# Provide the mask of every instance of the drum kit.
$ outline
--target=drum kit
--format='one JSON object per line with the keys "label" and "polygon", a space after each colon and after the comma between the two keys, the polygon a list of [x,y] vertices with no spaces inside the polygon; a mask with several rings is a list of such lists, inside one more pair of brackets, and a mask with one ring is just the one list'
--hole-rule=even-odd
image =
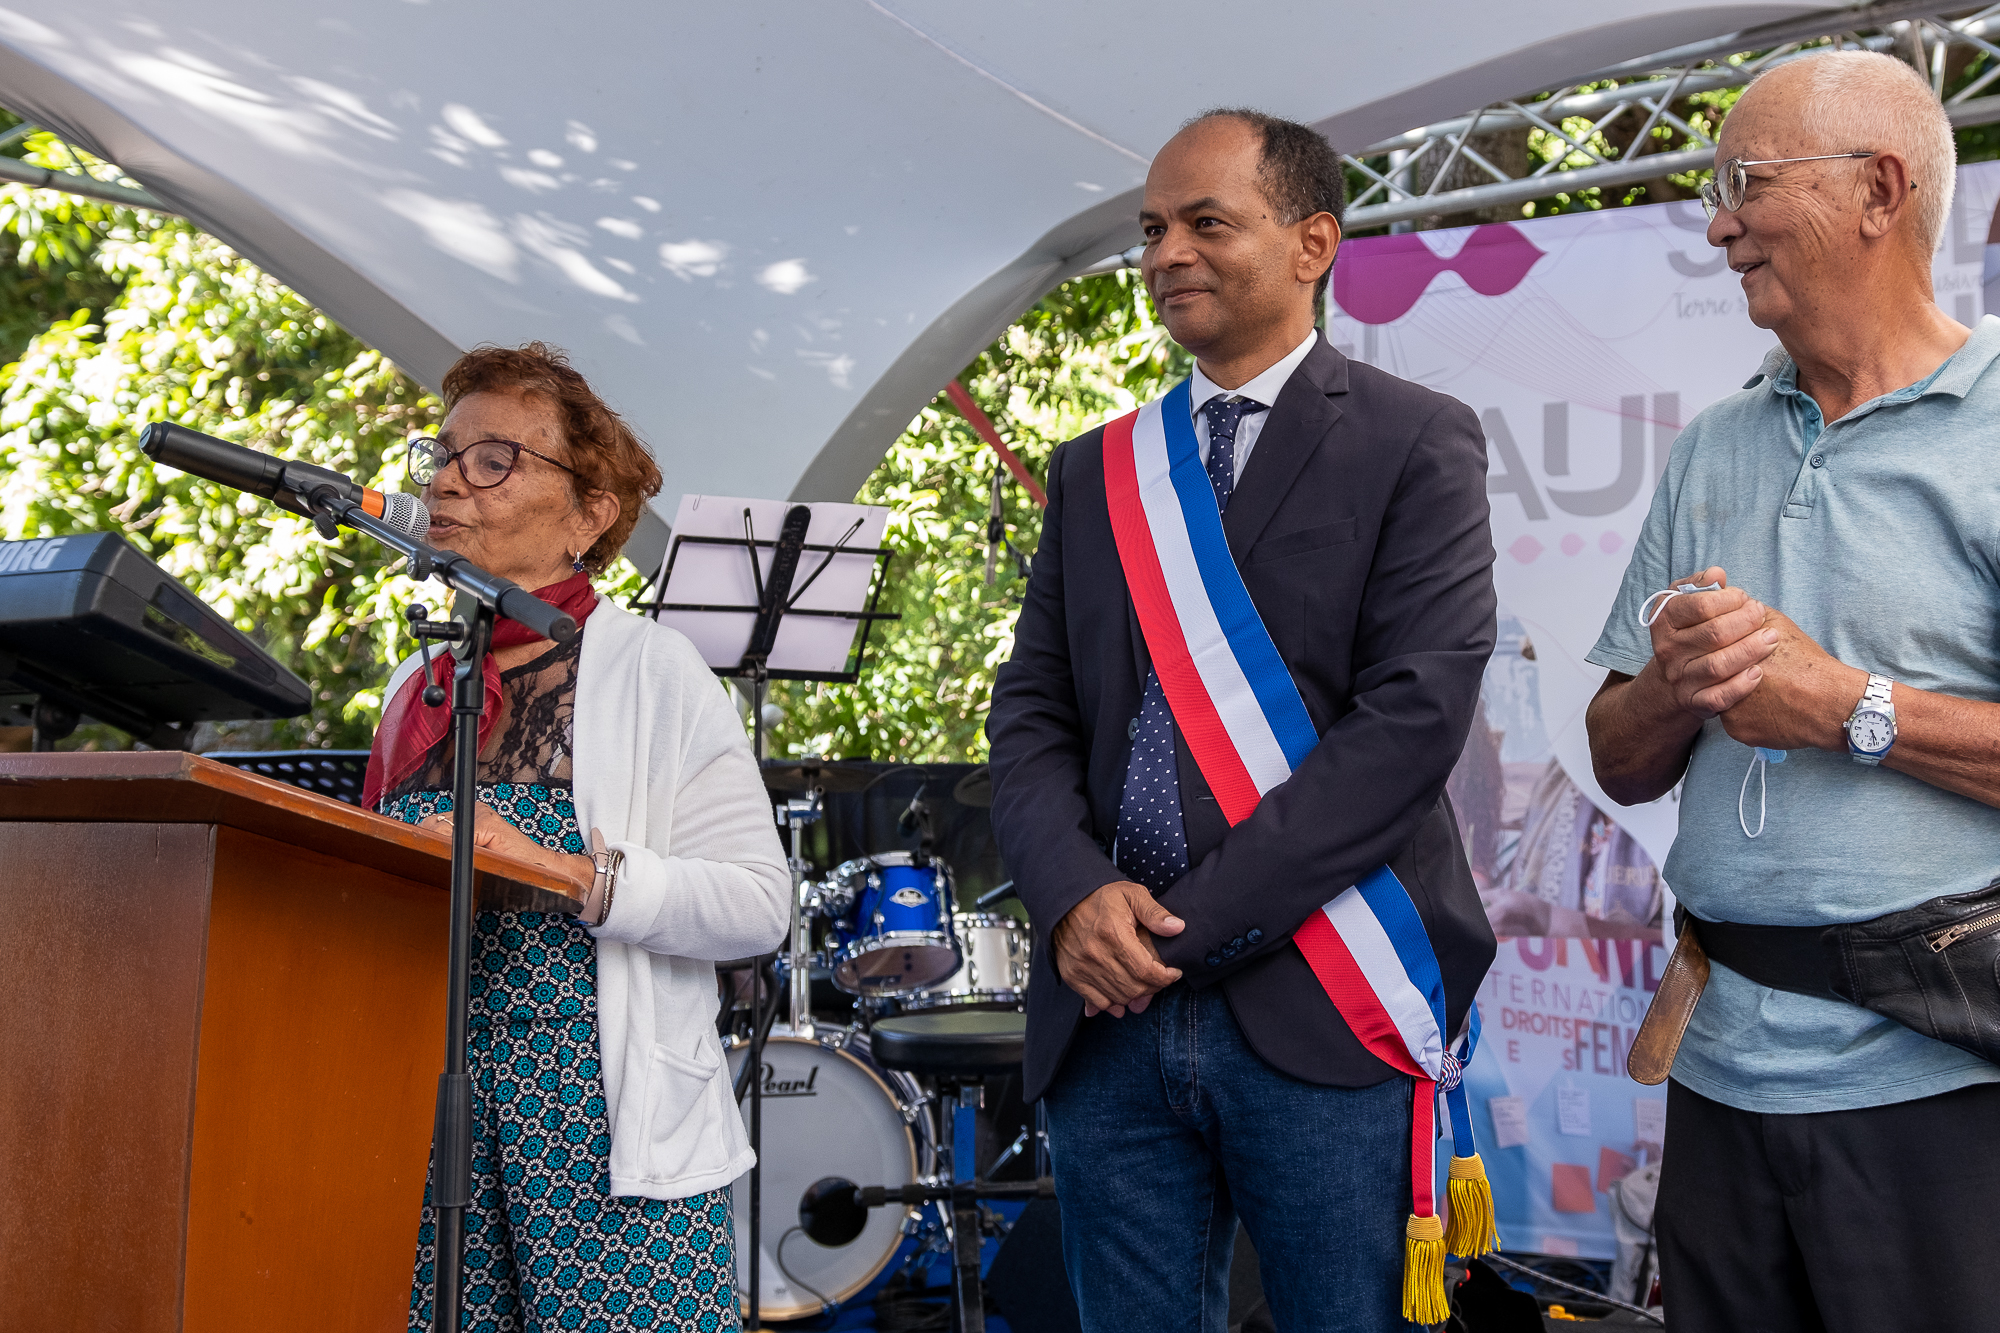
{"label": "drum kit", "polygon": [[[1005,1225],[979,1199],[1050,1197],[1044,1138],[1026,1125],[998,1157],[986,1082],[1019,1070],[1032,939],[1025,922],[989,908],[1011,893],[1011,882],[983,896],[973,911],[959,911],[953,868],[932,850],[929,813],[918,794],[900,827],[917,845],[854,856],[823,872],[804,857],[804,831],[823,817],[827,793],[865,792],[881,775],[865,768],[810,763],[763,767],[778,822],[790,832],[795,911],[788,947],[775,956],[722,965],[733,1001],[724,1004],[725,1043],[760,1165],[735,1185],[738,1282],[749,1328],[764,1318],[795,1319],[827,1312],[866,1290],[901,1255],[905,1270],[948,1256],[955,1329],[983,1330],[978,1272],[981,1238]],[[851,998],[852,1014],[832,1021],[814,1017],[813,980]],[[986,1178],[1031,1147],[1036,1181],[996,1183]],[[962,782],[955,793],[964,805],[991,791]],[[777,1021],[782,994],[790,1021]]]}

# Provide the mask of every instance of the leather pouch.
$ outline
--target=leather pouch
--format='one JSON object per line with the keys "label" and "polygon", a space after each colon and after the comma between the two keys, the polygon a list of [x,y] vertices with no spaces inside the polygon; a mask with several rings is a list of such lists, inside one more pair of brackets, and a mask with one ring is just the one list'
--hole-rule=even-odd
{"label": "leather pouch", "polygon": [[1848,1001],[1993,1063],[2000,1064],[2000,878],[1980,890],[1940,898],[1861,923],[1805,927],[1752,926],[1692,919],[1677,907],[1678,945],[1628,1056],[1628,1070],[1639,1083],[1664,1081],[1705,982],[1710,958],[1757,983],[1789,992]]}
{"label": "leather pouch", "polygon": [[1864,922],[1825,928],[1820,941],[1827,954],[1832,989],[1842,997],[1930,1037],[2000,1065],[2000,879],[1981,890],[1934,899],[1919,906]]}

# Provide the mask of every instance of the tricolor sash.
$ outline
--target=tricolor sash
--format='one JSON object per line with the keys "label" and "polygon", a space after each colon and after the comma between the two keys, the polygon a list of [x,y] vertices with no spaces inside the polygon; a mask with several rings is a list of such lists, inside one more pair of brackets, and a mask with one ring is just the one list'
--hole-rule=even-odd
{"label": "tricolor sash", "polygon": [[[1191,422],[1189,384],[1184,380],[1165,396],[1105,426],[1104,463],[1108,507],[1119,556],[1146,643],[1177,726],[1231,826],[1249,817],[1264,794],[1286,780],[1319,742],[1319,735],[1231,556]],[[1447,1318],[1441,1277],[1444,1249],[1470,1257],[1494,1248],[1491,1198],[1476,1154],[1461,1073],[1478,1040],[1476,1006],[1455,1049],[1447,1039],[1443,977],[1424,926],[1404,886],[1385,864],[1314,912],[1292,937],[1339,1013],[1370,1052],[1416,1080],[1412,1133],[1413,1163],[1404,1316],[1430,1324]],[[1451,1234],[1437,1216],[1434,1197],[1436,1096],[1443,1091],[1449,1106],[1455,1151],[1450,1174]]]}

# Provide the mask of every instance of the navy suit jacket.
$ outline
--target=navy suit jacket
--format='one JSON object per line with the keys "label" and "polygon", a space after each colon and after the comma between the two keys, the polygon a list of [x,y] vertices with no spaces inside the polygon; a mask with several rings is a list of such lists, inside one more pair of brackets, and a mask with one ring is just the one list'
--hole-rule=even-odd
{"label": "navy suit jacket", "polygon": [[[1157,939],[1162,958],[1193,987],[1220,986],[1253,1049],[1278,1070],[1319,1085],[1364,1086],[1395,1072],[1364,1049],[1339,1016],[1290,937],[1310,913],[1386,861],[1412,895],[1445,975],[1450,1029],[1456,1033],[1496,950],[1443,788],[1467,737],[1496,626],[1483,433],[1474,412],[1458,401],[1345,358],[1320,339],[1287,382],[1261,431],[1223,519],[1229,550],[1322,739],[1305,762],[1232,829],[1177,733],[1178,769],[1191,869],[1159,897],[1187,926],[1178,937]],[[1048,466],[1049,501],[1010,660],[997,673],[989,719],[994,830],[1035,929],[1024,1095],[1038,1098],[1056,1075],[1081,1015],[1082,999],[1058,979],[1048,932],[1088,894],[1124,876],[1109,858],[1149,657],[1125,582],[1106,509],[1101,428],[1058,447]]]}

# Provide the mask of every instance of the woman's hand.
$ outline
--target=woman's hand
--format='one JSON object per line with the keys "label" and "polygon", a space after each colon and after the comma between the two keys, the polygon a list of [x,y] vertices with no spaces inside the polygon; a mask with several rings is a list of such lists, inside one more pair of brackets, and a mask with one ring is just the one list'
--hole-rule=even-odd
{"label": "woman's hand", "polygon": [[[482,802],[475,809],[474,842],[476,847],[487,849],[527,862],[571,882],[578,898],[587,897],[597,871],[591,857],[555,852],[520,831],[489,805]],[[452,837],[454,825],[452,813],[439,813],[424,819],[420,826]]]}

